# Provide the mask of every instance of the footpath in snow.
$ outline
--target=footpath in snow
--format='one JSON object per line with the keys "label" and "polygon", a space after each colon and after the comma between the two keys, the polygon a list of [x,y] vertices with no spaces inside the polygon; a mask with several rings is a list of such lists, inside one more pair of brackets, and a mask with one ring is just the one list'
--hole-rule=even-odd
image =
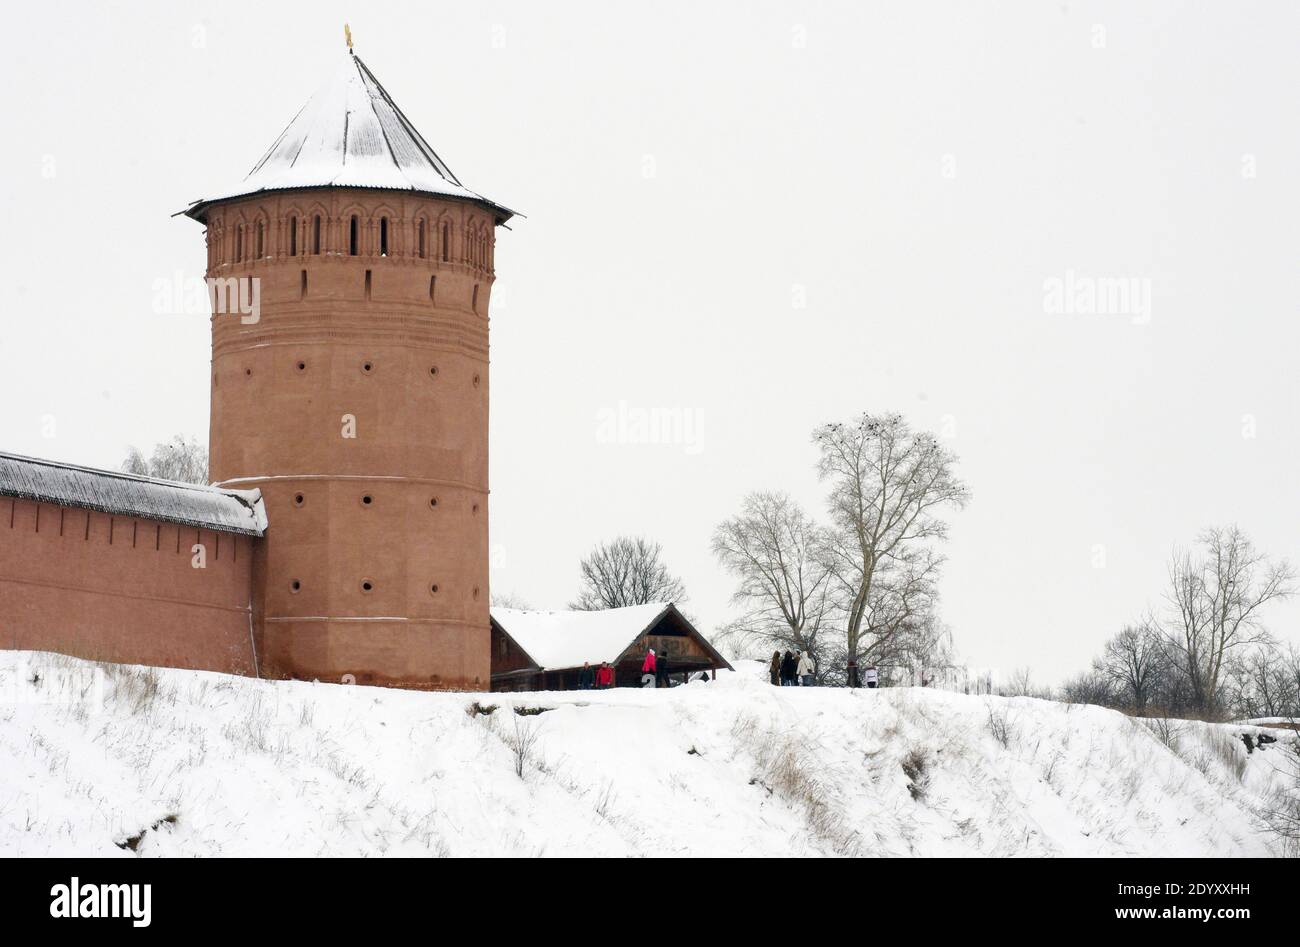
{"label": "footpath in snow", "polygon": [[0,661],[0,856],[365,855],[481,855],[1265,856],[1279,853],[1255,811],[1287,782],[1290,731],[1272,729],[1280,742],[1249,754],[1240,736],[1250,726],[1174,722],[1170,733],[1110,710],[1024,698],[977,697],[917,688],[866,690],[774,688],[758,664],[742,662],[735,673],[673,689],[509,694],[420,693],[316,683],[260,681],[211,673],[98,665],[53,655],[7,651]]}

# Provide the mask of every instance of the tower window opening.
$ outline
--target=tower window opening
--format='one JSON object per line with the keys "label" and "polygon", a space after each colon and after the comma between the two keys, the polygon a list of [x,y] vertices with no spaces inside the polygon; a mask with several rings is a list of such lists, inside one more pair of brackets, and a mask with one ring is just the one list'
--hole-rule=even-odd
{"label": "tower window opening", "polygon": [[431,276],[429,284],[429,296],[430,302],[435,302],[436,276]]}
{"label": "tower window opening", "polygon": [[296,216],[291,216],[288,225],[288,255],[293,256],[297,256],[297,238],[298,220]]}
{"label": "tower window opening", "polygon": [[349,243],[349,255],[355,256],[358,254],[359,226],[357,215],[353,215],[350,220]]}
{"label": "tower window opening", "polygon": [[372,270],[365,270],[364,287],[364,296],[366,300],[370,300],[372,293]]}
{"label": "tower window opening", "polygon": [[478,307],[479,285],[475,283],[472,293],[472,309],[476,314],[478,311]]}
{"label": "tower window opening", "polygon": [[243,225],[239,224],[236,229],[235,251],[234,258],[235,262],[242,262],[243,258]]}
{"label": "tower window opening", "polygon": [[441,258],[444,263],[450,260],[450,230],[449,223],[444,221],[442,225],[441,246]]}
{"label": "tower window opening", "polygon": [[320,215],[315,215],[313,222],[312,249],[313,256],[321,254],[321,243],[322,223]]}
{"label": "tower window opening", "polygon": [[380,256],[389,256],[388,234],[389,230],[387,217],[381,217],[380,224]]}
{"label": "tower window opening", "polygon": [[422,218],[418,223],[417,227],[418,233],[418,256],[422,259],[426,257],[426,223]]}
{"label": "tower window opening", "polygon": [[264,257],[264,226],[263,222],[259,220],[256,227],[255,259],[260,259]]}
{"label": "tower window opening", "polygon": [[306,298],[308,289],[308,282],[307,269],[302,269],[300,277],[300,299]]}

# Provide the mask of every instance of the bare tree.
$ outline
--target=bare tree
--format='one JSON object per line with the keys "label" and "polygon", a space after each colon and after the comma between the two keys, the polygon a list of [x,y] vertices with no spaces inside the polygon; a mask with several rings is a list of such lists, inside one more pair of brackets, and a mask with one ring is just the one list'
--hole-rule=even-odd
{"label": "bare tree", "polygon": [[1138,714],[1142,714],[1155,690],[1161,675],[1167,672],[1170,664],[1169,648],[1153,619],[1147,618],[1136,625],[1129,625],[1106,642],[1101,656],[1094,661],[1094,669],[1106,678],[1118,690],[1122,700]]}
{"label": "bare tree", "polygon": [[1066,681],[1061,688],[1061,697],[1066,703],[1089,704],[1109,707],[1118,702],[1114,684],[1108,675],[1098,670],[1094,668]]}
{"label": "bare tree", "polygon": [[209,466],[207,449],[193,439],[177,434],[168,441],[156,444],[150,457],[146,459],[140,450],[132,445],[127,448],[127,456],[120,467],[124,472],[161,479],[196,484],[208,484]]}
{"label": "bare tree", "polygon": [[1020,696],[1036,696],[1038,692],[1033,682],[1032,668],[1025,666],[1014,669],[1007,681],[1004,691],[1005,696],[1015,697]]}
{"label": "bare tree", "polygon": [[744,614],[729,628],[733,638],[761,641],[766,644],[789,647],[810,654],[819,668],[823,663],[818,641],[828,607],[828,574],[822,549],[821,529],[787,494],[759,492],[746,496],[740,514],[726,520],[716,528],[711,547],[722,565],[741,581],[731,600],[745,608]]}
{"label": "bare tree", "polygon": [[579,610],[596,610],[659,602],[672,602],[679,605],[687,599],[683,582],[669,572],[661,559],[662,545],[642,538],[624,536],[598,546],[580,563],[582,584],[577,598],[569,607]]}
{"label": "bare tree", "polygon": [[1265,604],[1294,594],[1295,573],[1284,560],[1273,562],[1256,551],[1245,535],[1235,526],[1208,529],[1200,536],[1201,556],[1194,556],[1191,551],[1175,552],[1170,562],[1168,599],[1176,614],[1165,633],[1181,661],[1195,706],[1204,713],[1215,713],[1219,708],[1219,689],[1227,658],[1244,646],[1269,642],[1268,630],[1260,623],[1260,611]]}
{"label": "bare tree", "polygon": [[513,592],[497,592],[493,591],[491,595],[491,605],[494,607],[508,608],[522,610],[532,610],[532,605],[522,596]]}
{"label": "bare tree", "polygon": [[930,546],[946,537],[947,525],[938,515],[943,509],[963,507],[970,493],[954,472],[956,457],[926,432],[912,432],[900,415],[863,415],[851,424],[826,424],[813,433],[820,452],[818,470],[822,480],[830,483],[829,509],[831,522],[826,545],[832,592],[844,623],[846,660],[859,660],[889,651],[896,637],[934,607],[935,582],[942,561]]}
{"label": "bare tree", "polygon": [[1300,706],[1297,689],[1300,684],[1300,655],[1292,646],[1288,652],[1269,646],[1260,646],[1230,660],[1227,665],[1227,686],[1231,692],[1229,704],[1234,715],[1243,718],[1291,718],[1296,716]]}
{"label": "bare tree", "polygon": [[936,672],[950,670],[954,665],[954,659],[951,630],[932,612],[928,612],[904,632],[900,637],[899,655],[901,666],[909,672],[912,680],[923,686],[932,683]]}

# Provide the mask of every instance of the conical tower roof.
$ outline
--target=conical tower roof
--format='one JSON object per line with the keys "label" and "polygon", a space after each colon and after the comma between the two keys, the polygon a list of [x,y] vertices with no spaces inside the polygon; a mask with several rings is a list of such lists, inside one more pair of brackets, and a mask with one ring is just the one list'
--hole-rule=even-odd
{"label": "conical tower roof", "polygon": [[410,122],[361,59],[350,53],[331,78],[302,108],[242,182],[192,204],[184,213],[200,221],[210,204],[267,191],[329,187],[354,187],[399,190],[472,201],[492,210],[501,224],[514,215],[512,211],[465,187]]}

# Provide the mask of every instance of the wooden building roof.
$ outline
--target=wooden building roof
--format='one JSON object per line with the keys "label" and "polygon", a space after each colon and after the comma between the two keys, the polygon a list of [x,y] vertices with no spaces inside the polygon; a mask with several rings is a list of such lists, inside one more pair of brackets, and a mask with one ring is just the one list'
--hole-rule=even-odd
{"label": "wooden building roof", "polygon": [[537,611],[492,607],[491,617],[494,628],[511,640],[531,661],[537,670],[557,670],[581,667],[586,662],[594,666],[604,662],[616,665],[644,635],[660,633],[661,628],[692,637],[719,667],[731,669],[731,665],[681,613],[673,603],[652,603],[643,605],[595,611]]}

